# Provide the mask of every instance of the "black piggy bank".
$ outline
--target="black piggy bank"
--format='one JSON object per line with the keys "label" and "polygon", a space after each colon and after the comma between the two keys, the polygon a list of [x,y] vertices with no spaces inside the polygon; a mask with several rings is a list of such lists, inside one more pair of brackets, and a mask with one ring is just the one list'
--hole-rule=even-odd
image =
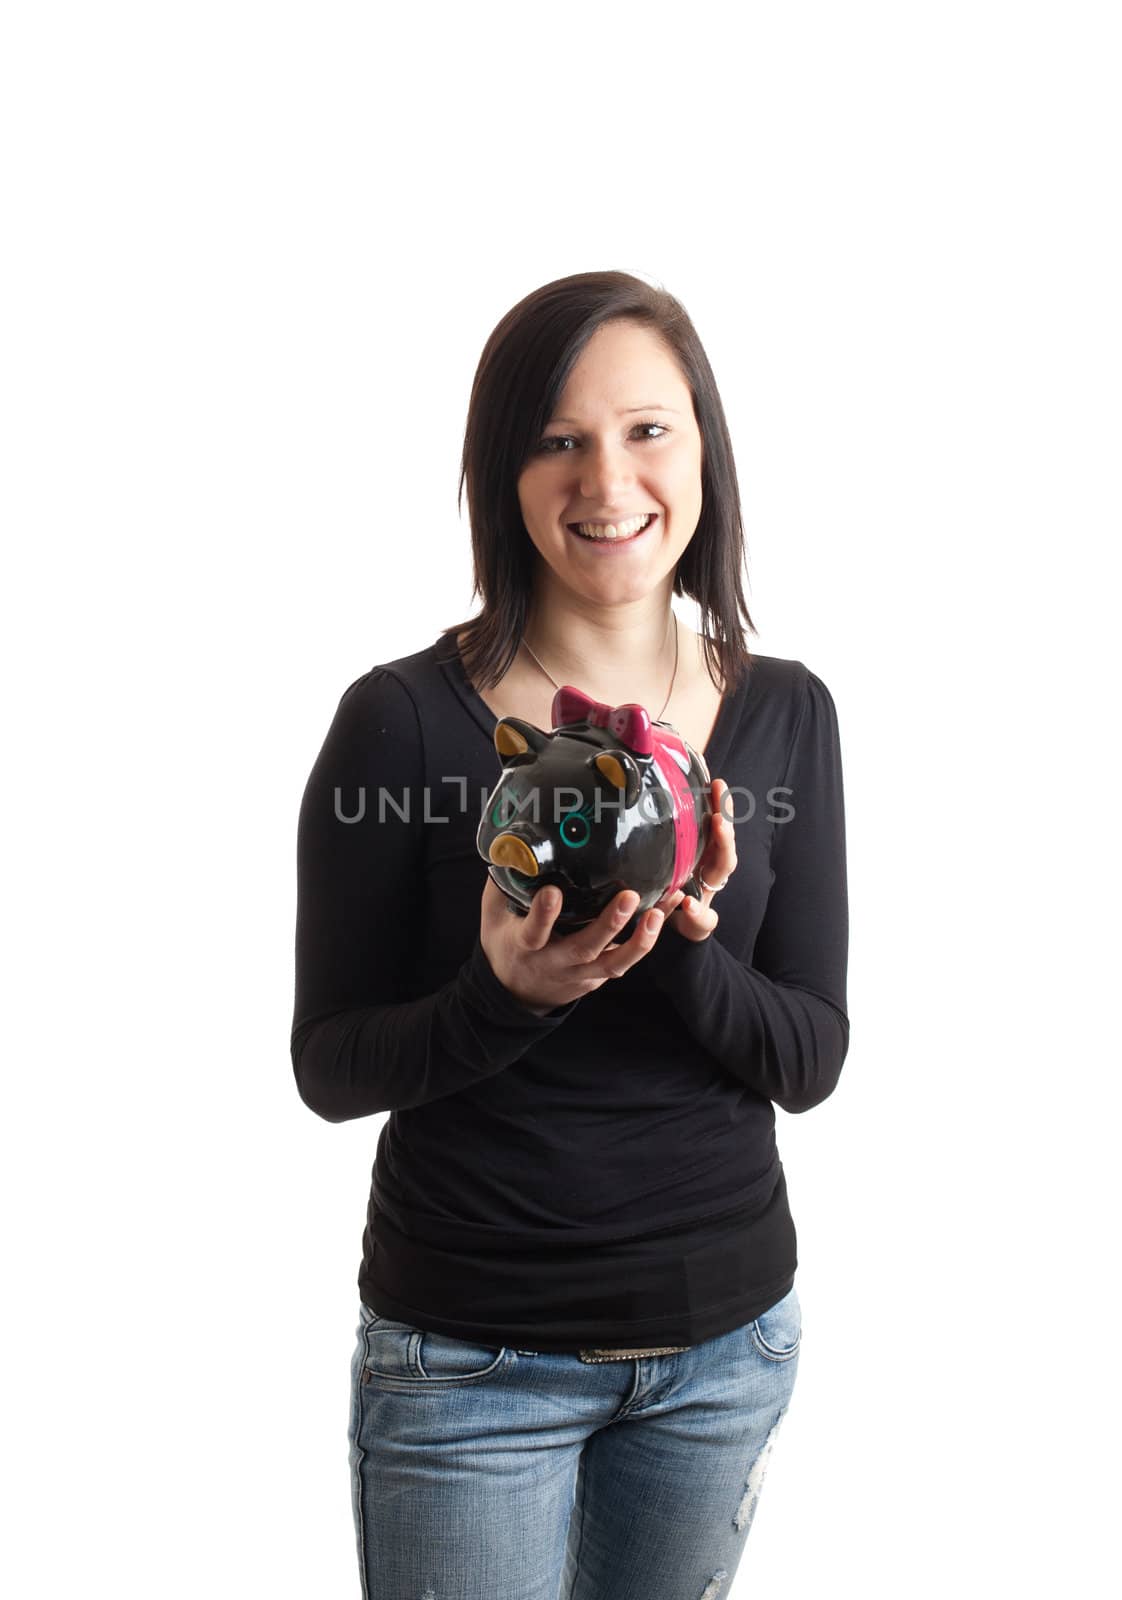
{"label": "black piggy bank", "polygon": [[558,688],[551,706],[553,730],[548,732],[512,715],[498,720],[493,736],[504,770],[489,798],[477,832],[477,847],[497,885],[524,915],[538,889],[553,883],[563,891],[563,903],[553,928],[563,934],[590,923],[623,888],[640,894],[636,918],[670,891],[700,892],[694,876],[711,828],[710,776],[704,759],[666,722],[652,722],[645,708],[633,702],[612,708],[567,685]]}

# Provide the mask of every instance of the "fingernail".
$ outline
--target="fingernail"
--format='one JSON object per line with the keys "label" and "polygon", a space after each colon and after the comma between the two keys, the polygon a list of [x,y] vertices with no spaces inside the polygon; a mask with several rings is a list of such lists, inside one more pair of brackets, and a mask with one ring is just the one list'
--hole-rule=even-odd
{"label": "fingernail", "polygon": [[648,931],[654,931],[658,929],[661,924],[663,917],[662,911],[652,910],[648,915],[646,919],[646,926]]}

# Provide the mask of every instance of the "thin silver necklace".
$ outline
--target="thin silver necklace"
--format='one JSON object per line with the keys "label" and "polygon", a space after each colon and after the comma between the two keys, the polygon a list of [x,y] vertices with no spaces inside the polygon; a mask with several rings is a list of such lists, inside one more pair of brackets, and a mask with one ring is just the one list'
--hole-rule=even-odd
{"label": "thin silver necklace", "polygon": [[[678,666],[679,649],[678,630],[676,624],[674,628],[675,648],[675,656],[674,667],[669,690],[662,707],[654,721],[661,721],[672,694]],[[524,637],[521,642],[539,667],[556,688],[561,687],[548,671],[530,647]],[[670,619],[675,620],[673,610]]]}

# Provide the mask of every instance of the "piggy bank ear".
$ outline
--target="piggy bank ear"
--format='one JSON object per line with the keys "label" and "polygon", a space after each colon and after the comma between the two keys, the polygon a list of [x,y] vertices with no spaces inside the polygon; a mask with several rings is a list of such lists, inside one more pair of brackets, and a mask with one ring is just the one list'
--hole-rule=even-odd
{"label": "piggy bank ear", "polygon": [[549,737],[534,725],[520,718],[509,716],[500,719],[496,725],[493,736],[496,749],[505,766],[517,764],[522,760],[533,759],[546,745]]}
{"label": "piggy bank ear", "polygon": [[614,748],[610,750],[601,751],[589,759],[589,763],[620,793],[626,810],[635,804],[639,796],[642,783],[642,776],[637,763],[627,751],[621,748]]}

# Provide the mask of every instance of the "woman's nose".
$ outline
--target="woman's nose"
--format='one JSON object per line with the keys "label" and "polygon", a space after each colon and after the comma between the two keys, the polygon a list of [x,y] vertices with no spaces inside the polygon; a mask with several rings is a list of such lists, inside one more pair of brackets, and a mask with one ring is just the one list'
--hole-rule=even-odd
{"label": "woman's nose", "polygon": [[581,493],[586,501],[594,501],[610,507],[619,498],[625,497],[634,475],[625,451],[619,446],[593,443],[589,448],[581,467]]}

